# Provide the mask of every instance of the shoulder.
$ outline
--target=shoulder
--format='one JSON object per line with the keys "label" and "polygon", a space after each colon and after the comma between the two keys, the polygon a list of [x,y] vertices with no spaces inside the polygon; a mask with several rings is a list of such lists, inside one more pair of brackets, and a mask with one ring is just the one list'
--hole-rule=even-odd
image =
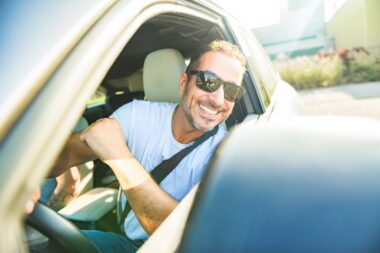
{"label": "shoulder", "polygon": [[228,132],[224,126],[218,125],[218,130],[215,134],[195,149],[195,151],[189,159],[190,169],[191,167],[192,173],[191,180],[193,185],[199,182],[203,176],[204,172],[205,172],[208,165],[212,156],[219,145],[223,140],[227,136]]}
{"label": "shoulder", "polygon": [[148,113],[154,113],[158,111],[168,111],[173,109],[176,105],[177,104],[172,103],[158,102],[139,100],[133,100],[133,101],[122,106],[111,115],[111,117],[113,117],[117,118],[120,116],[127,114],[137,113],[141,115],[141,114]]}
{"label": "shoulder", "polygon": [[133,100],[132,102],[125,105],[120,108],[126,107],[125,108],[131,107],[130,108],[133,110],[170,110],[172,109],[177,105],[173,103],[159,102],[150,101],[140,100]]}
{"label": "shoulder", "polygon": [[218,132],[215,134],[219,136],[223,136],[227,135],[228,132],[225,126],[221,124],[218,126]]}
{"label": "shoulder", "polygon": [[203,143],[197,149],[197,155],[205,156],[204,157],[206,164],[208,160],[212,155],[215,151],[215,150],[223,140],[228,134],[228,132],[224,126],[220,125],[218,127],[218,131],[211,137]]}
{"label": "shoulder", "polygon": [[220,125],[218,127],[218,131],[212,136],[203,143],[202,143],[198,149],[198,154],[202,154],[206,156],[207,157],[211,155],[222,140],[227,136],[228,132],[224,126]]}
{"label": "shoulder", "polygon": [[222,125],[220,125],[219,124],[217,133],[213,136],[212,140],[214,141],[212,142],[216,142],[218,143],[225,138],[228,133],[227,129]]}

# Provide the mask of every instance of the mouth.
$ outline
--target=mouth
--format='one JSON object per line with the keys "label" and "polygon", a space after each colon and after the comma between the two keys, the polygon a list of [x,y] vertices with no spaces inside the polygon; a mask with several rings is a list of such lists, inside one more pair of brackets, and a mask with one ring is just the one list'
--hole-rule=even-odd
{"label": "mouth", "polygon": [[219,111],[214,109],[201,104],[199,104],[200,109],[204,112],[205,112],[210,115],[216,115],[220,112]]}

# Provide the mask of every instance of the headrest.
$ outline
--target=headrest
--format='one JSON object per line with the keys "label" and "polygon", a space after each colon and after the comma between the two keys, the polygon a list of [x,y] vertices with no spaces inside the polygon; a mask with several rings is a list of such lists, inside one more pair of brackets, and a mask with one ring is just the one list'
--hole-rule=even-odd
{"label": "headrest", "polygon": [[125,90],[127,87],[130,92],[134,92],[143,91],[143,78],[142,69],[139,69],[127,77],[119,78],[120,79],[107,80],[106,83],[111,86],[116,90]]}
{"label": "headrest", "polygon": [[145,95],[148,100],[166,102],[172,102],[176,103],[180,101],[179,88],[179,82],[181,73],[185,70],[186,66],[185,61],[181,53],[175,49],[162,49],[149,53],[145,59],[143,69],[143,83]]}
{"label": "headrest", "polygon": [[134,92],[143,91],[143,78],[142,69],[140,69],[136,71],[127,78],[128,88],[130,92]]}

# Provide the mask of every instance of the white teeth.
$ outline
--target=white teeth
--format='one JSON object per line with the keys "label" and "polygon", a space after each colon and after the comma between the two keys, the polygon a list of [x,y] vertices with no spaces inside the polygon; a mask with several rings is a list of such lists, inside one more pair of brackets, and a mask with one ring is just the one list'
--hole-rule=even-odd
{"label": "white teeth", "polygon": [[200,104],[200,108],[210,114],[215,115],[219,112],[217,111],[215,111],[208,108]]}

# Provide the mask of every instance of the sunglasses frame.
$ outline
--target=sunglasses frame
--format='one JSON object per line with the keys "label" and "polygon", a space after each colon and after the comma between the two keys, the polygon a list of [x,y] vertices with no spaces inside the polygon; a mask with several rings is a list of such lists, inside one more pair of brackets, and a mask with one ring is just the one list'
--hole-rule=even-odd
{"label": "sunglasses frame", "polygon": [[[189,74],[193,74],[197,76],[196,84],[198,88],[202,90],[210,93],[214,92],[219,89],[222,84],[223,86],[224,94],[224,98],[229,101],[232,102],[236,102],[240,100],[244,94],[246,90],[242,87],[234,83],[224,81],[220,78],[214,73],[210,71],[206,70],[205,71],[199,70],[191,70],[187,73]],[[234,90],[234,94],[230,94],[231,92],[231,88],[233,92]]]}

